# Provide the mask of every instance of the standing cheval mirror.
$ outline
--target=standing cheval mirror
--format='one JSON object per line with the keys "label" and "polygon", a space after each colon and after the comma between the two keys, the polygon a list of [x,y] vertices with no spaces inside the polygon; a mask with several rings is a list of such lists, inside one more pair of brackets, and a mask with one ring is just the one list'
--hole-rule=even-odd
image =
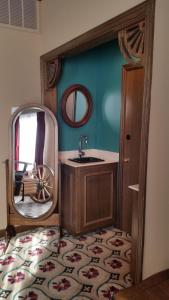
{"label": "standing cheval mirror", "polygon": [[59,225],[58,196],[58,130],[56,118],[52,112],[47,108],[41,105],[31,104],[18,108],[12,116],[10,123],[10,155],[7,167],[7,197],[8,219],[8,224],[7,228],[14,226],[30,226]]}

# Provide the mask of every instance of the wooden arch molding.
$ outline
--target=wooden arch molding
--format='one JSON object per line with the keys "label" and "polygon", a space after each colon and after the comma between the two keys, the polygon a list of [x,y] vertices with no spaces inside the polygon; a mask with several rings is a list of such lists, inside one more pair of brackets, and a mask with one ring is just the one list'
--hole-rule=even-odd
{"label": "wooden arch molding", "polygon": [[[41,75],[42,103],[52,110],[55,114],[57,109],[56,105],[57,101],[56,89],[52,88],[48,90],[46,89],[47,67],[47,63],[58,57],[64,58],[73,56],[110,41],[118,37],[118,33],[124,30],[123,35],[128,30],[133,28],[137,24],[141,24],[140,22],[145,21],[146,29],[144,32],[144,56],[144,83],[143,106],[142,125],[141,138],[140,155],[139,178],[138,212],[139,210],[137,233],[135,257],[133,261],[134,267],[134,281],[137,282],[141,281],[142,277],[143,254],[144,242],[145,203],[146,197],[146,185],[147,165],[148,143],[149,119],[150,112],[151,92],[152,65],[153,57],[154,20],[155,8],[155,0],[147,0],[125,12],[92,29],[76,38],[60,46],[41,56]],[[131,44],[129,43],[132,49]],[[140,28],[138,30],[139,33]]]}
{"label": "wooden arch molding", "polygon": [[130,63],[135,63],[135,64],[139,63],[139,64],[143,63],[144,59],[144,46],[145,26],[145,20],[143,20],[138,23],[131,26],[120,31],[119,30],[118,37],[119,45],[121,52],[126,60]]}
{"label": "wooden arch molding", "polygon": [[60,78],[61,74],[61,58],[58,56],[56,56],[51,59],[43,62],[43,65],[41,59],[41,71],[42,83],[41,87],[42,91],[42,104],[44,105],[51,110],[54,114],[55,116],[57,109],[57,100],[56,102],[57,97],[56,90],[56,86]]}
{"label": "wooden arch molding", "polygon": [[47,86],[46,88],[48,89],[55,88],[58,81],[59,81],[61,70],[61,61],[59,57],[58,57],[53,60],[47,63]]}

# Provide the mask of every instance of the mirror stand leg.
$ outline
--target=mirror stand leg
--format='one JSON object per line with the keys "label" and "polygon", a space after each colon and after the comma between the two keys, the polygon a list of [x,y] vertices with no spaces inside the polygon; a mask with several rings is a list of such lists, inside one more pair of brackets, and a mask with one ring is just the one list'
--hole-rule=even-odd
{"label": "mirror stand leg", "polygon": [[12,237],[16,236],[16,231],[14,226],[12,225],[7,225],[5,235],[5,245],[6,243],[4,250],[4,254],[5,254],[9,245],[10,241]]}

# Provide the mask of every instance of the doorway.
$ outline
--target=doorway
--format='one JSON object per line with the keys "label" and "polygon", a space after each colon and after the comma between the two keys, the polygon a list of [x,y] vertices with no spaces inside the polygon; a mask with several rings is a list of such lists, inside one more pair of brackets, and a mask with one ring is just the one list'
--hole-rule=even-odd
{"label": "doorway", "polygon": [[[146,31],[145,29],[144,44],[144,59],[143,63],[144,67],[144,88],[142,108],[141,136],[139,162],[139,179],[138,208],[139,214],[137,222],[138,223],[138,227],[136,239],[136,246],[135,257],[137,257],[137,261],[134,267],[135,282],[141,281],[142,277],[143,248],[144,240],[144,221],[145,211],[146,189],[147,158],[148,148],[148,139],[149,117],[150,105],[151,87],[152,65],[153,44],[154,22],[155,0],[147,0],[139,5],[110,20],[87,32],[67,43],[41,56],[42,98],[42,103],[48,107],[56,113],[56,84],[60,70],[60,64],[58,63],[61,57],[67,57],[78,54],[109,41],[117,37],[119,32],[141,21],[145,21]],[[56,67],[56,71],[52,72],[54,63]],[[121,225],[121,220],[119,220],[119,225]]]}

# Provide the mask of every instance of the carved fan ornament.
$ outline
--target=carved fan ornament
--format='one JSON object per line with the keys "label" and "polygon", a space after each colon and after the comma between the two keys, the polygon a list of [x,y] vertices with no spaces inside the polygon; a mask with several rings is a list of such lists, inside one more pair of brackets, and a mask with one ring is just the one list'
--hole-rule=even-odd
{"label": "carved fan ornament", "polygon": [[120,49],[125,59],[130,62],[138,63],[142,63],[144,59],[144,39],[145,25],[145,21],[142,21],[132,26],[119,32],[118,37],[118,38]]}
{"label": "carved fan ornament", "polygon": [[61,62],[59,58],[56,58],[56,59],[52,61],[47,63],[47,89],[54,88],[60,77],[61,69]]}

